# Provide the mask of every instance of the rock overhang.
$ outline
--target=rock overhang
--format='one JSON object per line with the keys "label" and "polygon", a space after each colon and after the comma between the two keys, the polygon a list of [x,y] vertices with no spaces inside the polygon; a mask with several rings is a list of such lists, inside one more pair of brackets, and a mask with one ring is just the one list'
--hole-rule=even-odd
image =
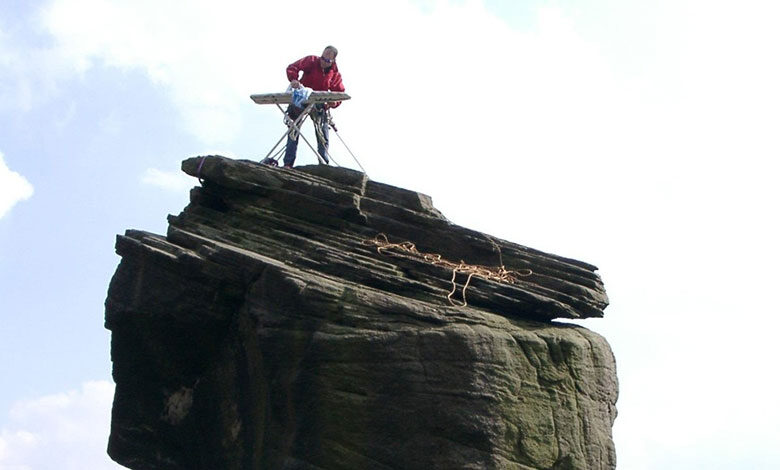
{"label": "rock overhang", "polygon": [[[216,156],[189,158],[182,163],[183,171],[200,179],[202,186],[193,189],[192,202],[181,215],[170,217],[169,239],[185,232],[223,243],[226,250],[231,246],[279,260],[290,267],[342,278],[373,288],[386,289],[443,307],[451,306],[448,296],[463,304],[463,287],[468,279],[466,299],[469,306],[503,315],[540,320],[601,317],[609,301],[595,265],[546,253],[500,239],[451,223],[433,205],[430,196],[370,180],[362,172],[319,165],[284,169]],[[522,274],[503,282],[476,274],[468,280],[471,265]],[[418,254],[379,247],[376,240],[386,240],[390,244],[411,243]],[[430,262],[424,254],[467,267],[456,273],[454,287],[452,264]]]}

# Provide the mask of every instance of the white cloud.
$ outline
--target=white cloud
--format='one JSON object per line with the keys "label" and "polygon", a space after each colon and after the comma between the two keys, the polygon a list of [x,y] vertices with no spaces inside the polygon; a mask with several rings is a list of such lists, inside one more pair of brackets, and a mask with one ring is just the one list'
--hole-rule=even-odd
{"label": "white cloud", "polygon": [[149,168],[144,173],[141,179],[142,183],[177,193],[186,192],[196,184],[196,180],[192,177],[180,171],[165,171],[154,168]]}
{"label": "white cloud", "polygon": [[0,219],[6,215],[16,203],[29,199],[33,194],[34,190],[32,185],[20,174],[11,170],[6,164],[4,160],[4,155],[0,151]]}
{"label": "white cloud", "polygon": [[26,42],[36,34],[24,35],[28,32],[27,25],[15,25],[14,31],[10,32],[0,30],[0,111],[23,112],[29,111],[35,106],[45,102],[58,91],[58,82],[73,77],[77,72],[67,58],[57,51],[43,46],[32,46]]}
{"label": "white cloud", "polygon": [[146,72],[152,81],[167,88],[174,103],[181,107],[183,126],[204,142],[229,142],[241,127],[241,105],[246,105],[253,82],[267,73],[257,73],[270,67],[264,45],[275,40],[268,28],[257,26],[258,18],[287,14],[282,5],[275,6],[244,2],[229,2],[217,4],[212,2],[193,2],[183,9],[179,2],[165,1],[110,2],[103,0],[55,0],[43,13],[42,22],[56,39],[58,53],[69,60],[77,70],[84,71],[97,64],[129,69],[137,68]]}
{"label": "white cloud", "polygon": [[105,381],[85,382],[80,389],[17,402],[12,407],[9,413],[9,422],[0,429],[0,470],[39,470],[56,468],[60,470],[103,469],[119,469],[123,468],[109,459],[106,450],[114,385]]}

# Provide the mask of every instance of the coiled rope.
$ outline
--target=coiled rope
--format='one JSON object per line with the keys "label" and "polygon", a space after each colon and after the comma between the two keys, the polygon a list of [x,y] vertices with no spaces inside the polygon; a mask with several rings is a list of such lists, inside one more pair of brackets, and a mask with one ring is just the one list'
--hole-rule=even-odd
{"label": "coiled rope", "polygon": [[[457,263],[444,259],[440,254],[420,252],[412,242],[408,241],[397,243],[391,243],[385,234],[381,233],[371,239],[364,240],[364,244],[376,246],[379,254],[404,258],[416,261],[422,261],[452,270],[452,276],[451,281],[452,289],[446,297],[452,306],[467,307],[466,292],[474,276],[484,279],[509,284],[519,283],[519,278],[531,276],[533,272],[529,269],[514,271],[507,270],[503,264],[497,268],[478,265],[471,265],[461,261]],[[452,299],[457,290],[456,278],[458,273],[463,273],[468,275],[462,290],[462,305]],[[499,247],[493,242],[494,246]]]}

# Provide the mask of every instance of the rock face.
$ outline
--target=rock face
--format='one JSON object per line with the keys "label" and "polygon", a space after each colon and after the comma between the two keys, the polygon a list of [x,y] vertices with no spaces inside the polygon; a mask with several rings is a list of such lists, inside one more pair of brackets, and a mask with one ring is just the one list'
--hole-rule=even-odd
{"label": "rock face", "polygon": [[617,385],[614,358],[605,339],[583,328],[550,320],[601,316],[608,302],[595,266],[533,250],[452,224],[435,209],[427,196],[367,180],[361,172],[321,166],[281,169],[209,155],[183,161],[183,171],[200,178],[203,186],[192,189],[190,205],[178,216],[170,216],[167,237],[131,230],[116,240],[122,260],[112,280],[106,302],[106,327],[112,331],[113,374],[116,385],[109,453],[114,460],[133,469],[614,469],[616,459],[610,430],[616,415]]}

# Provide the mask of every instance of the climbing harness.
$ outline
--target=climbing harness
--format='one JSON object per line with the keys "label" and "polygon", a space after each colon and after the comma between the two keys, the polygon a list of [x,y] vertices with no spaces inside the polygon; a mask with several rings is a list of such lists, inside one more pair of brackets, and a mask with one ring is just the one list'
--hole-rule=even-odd
{"label": "climbing harness", "polygon": [[[391,243],[385,234],[381,233],[370,239],[364,240],[364,244],[376,246],[379,254],[399,257],[417,261],[422,261],[452,270],[452,276],[451,280],[452,288],[446,298],[452,306],[467,307],[466,292],[474,276],[484,279],[509,284],[519,283],[519,278],[531,276],[534,272],[528,268],[517,271],[511,271],[506,269],[502,262],[498,268],[467,264],[462,260],[458,263],[443,259],[440,254],[420,252],[412,242],[408,241],[397,243]],[[457,290],[456,278],[458,273],[463,273],[468,275],[462,290],[462,304],[456,303],[452,298]],[[501,258],[500,248],[491,238],[491,242],[497,247]]]}
{"label": "climbing harness", "polygon": [[[315,109],[311,116],[314,125],[315,131],[318,141],[318,150],[320,145],[325,153],[326,159],[325,163],[328,164],[332,161],[337,167],[341,167],[333,158],[329,152],[328,143],[323,133],[323,119],[325,127],[330,125],[329,110],[315,106]],[[317,153],[318,157],[322,157],[318,151]]]}

